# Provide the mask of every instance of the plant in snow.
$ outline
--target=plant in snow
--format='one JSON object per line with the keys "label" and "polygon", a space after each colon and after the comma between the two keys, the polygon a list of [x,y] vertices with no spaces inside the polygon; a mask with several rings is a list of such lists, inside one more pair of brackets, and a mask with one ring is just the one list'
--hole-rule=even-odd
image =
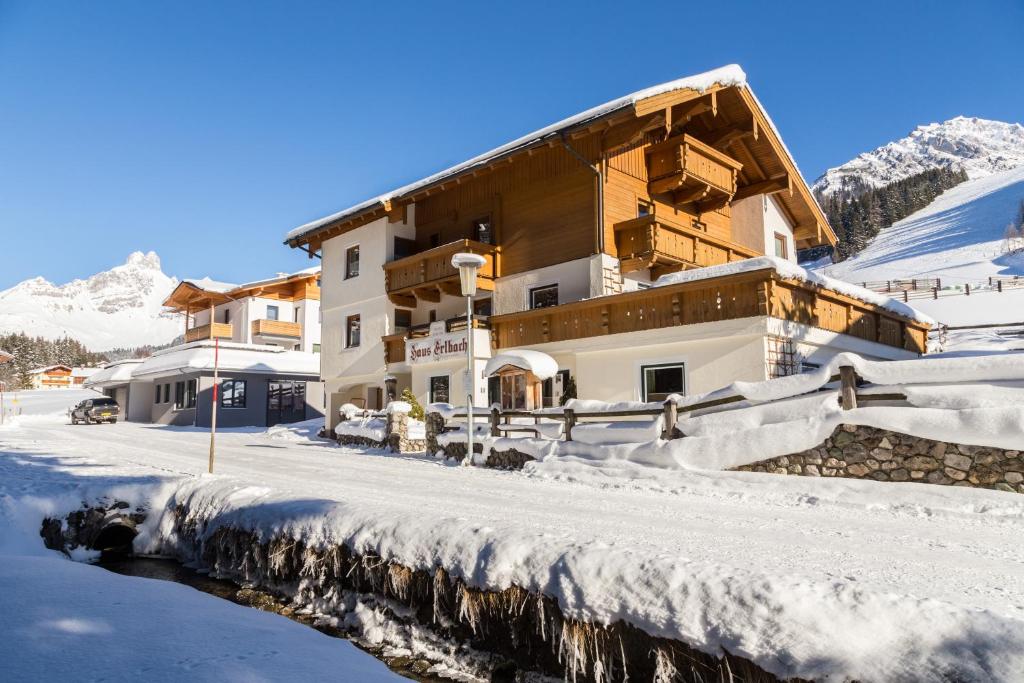
{"label": "plant in snow", "polygon": [[408,414],[413,419],[422,421],[425,415],[423,407],[418,401],[416,397],[408,387],[402,390],[399,400],[408,403],[411,408]]}

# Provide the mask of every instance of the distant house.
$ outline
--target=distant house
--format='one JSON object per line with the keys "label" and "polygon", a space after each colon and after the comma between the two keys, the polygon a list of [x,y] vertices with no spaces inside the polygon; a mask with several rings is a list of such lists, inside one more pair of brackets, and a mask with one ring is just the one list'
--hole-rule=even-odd
{"label": "distant house", "polygon": [[100,368],[94,367],[73,367],[71,376],[72,378],[72,384],[76,386],[81,386],[91,376],[99,372]]}
{"label": "distant house", "polygon": [[14,356],[0,348],[0,363],[5,363],[13,360]]}
{"label": "distant house", "polygon": [[32,389],[63,389],[70,388],[73,384],[72,372],[73,368],[69,366],[59,364],[45,367],[36,368],[29,371],[29,375]]}
{"label": "distant house", "polygon": [[320,378],[319,268],[238,285],[206,280],[184,280],[163,303],[170,310],[184,315],[185,343],[158,351],[148,358],[113,362],[87,380],[85,385],[102,391],[119,402],[127,420],[185,426],[210,426],[214,402],[214,365],[218,370],[217,425],[225,427],[263,426],[307,420],[323,415],[324,393]]}

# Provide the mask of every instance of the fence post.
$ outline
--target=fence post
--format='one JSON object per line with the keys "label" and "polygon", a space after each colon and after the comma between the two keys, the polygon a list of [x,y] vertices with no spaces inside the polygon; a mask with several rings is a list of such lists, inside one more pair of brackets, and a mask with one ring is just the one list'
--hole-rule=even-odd
{"label": "fence post", "polygon": [[933,288],[933,297],[934,299],[938,299],[939,298],[938,295],[939,290],[938,287],[934,287],[936,288]]}
{"label": "fence post", "polygon": [[997,281],[997,291],[1002,294],[1003,288],[1003,284],[1001,279]]}
{"label": "fence post", "polygon": [[851,366],[840,366],[841,398],[841,405],[843,410],[849,410],[857,407],[856,388],[856,374],[855,369]]}
{"label": "fence post", "polygon": [[500,418],[500,412],[498,408],[494,408],[492,407],[490,415],[490,434],[493,438],[502,435],[498,427]]}
{"label": "fence post", "polygon": [[966,287],[965,292],[966,295],[969,296],[971,291],[970,285],[968,282],[965,287]]}
{"label": "fence post", "polygon": [[678,418],[678,408],[674,401],[668,400],[663,404],[664,428],[661,438],[667,440],[674,439],[675,426]]}
{"label": "fence post", "polygon": [[903,298],[904,302],[908,302],[909,301],[908,290],[904,289],[903,291],[902,289],[903,294]]}
{"label": "fence post", "polygon": [[575,410],[571,409],[564,409],[565,435],[565,441],[572,441],[571,431],[576,422]]}
{"label": "fence post", "polygon": [[936,278],[935,283],[936,289],[941,289],[942,285],[941,284],[941,278]]}

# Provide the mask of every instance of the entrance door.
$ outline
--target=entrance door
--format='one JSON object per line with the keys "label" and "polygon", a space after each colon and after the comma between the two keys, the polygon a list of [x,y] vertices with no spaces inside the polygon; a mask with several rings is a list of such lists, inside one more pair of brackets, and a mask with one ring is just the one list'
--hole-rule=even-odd
{"label": "entrance door", "polygon": [[305,419],[305,383],[300,381],[281,381],[273,380],[268,382],[267,405],[267,426],[272,426],[277,424],[297,422]]}

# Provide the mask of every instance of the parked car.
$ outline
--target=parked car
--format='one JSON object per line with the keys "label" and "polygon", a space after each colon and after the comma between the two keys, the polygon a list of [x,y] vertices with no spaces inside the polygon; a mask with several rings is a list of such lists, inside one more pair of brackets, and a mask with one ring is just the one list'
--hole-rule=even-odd
{"label": "parked car", "polygon": [[70,411],[71,424],[87,423],[85,424],[103,422],[116,423],[120,410],[119,406],[113,398],[105,397],[99,397],[85,400],[81,402]]}

